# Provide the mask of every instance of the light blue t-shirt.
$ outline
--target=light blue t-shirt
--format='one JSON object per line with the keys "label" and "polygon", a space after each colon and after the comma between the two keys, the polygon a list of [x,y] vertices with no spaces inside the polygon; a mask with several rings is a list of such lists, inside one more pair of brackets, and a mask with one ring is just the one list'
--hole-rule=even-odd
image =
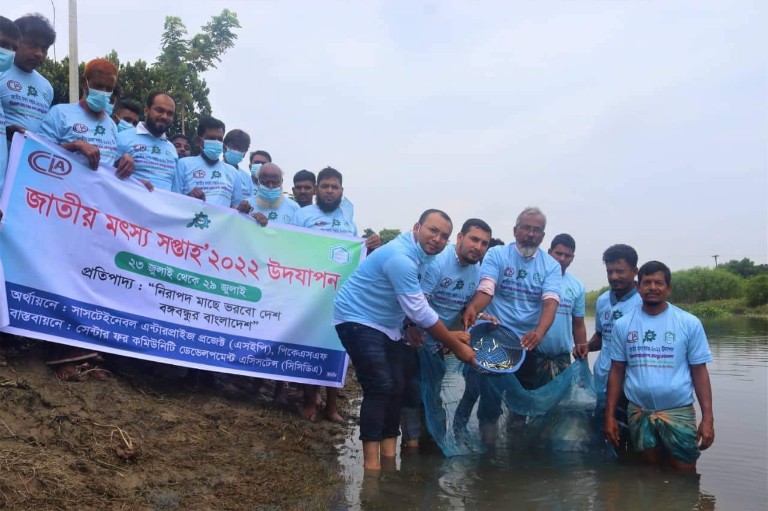
{"label": "light blue t-shirt", "polygon": [[6,136],[6,125],[4,112],[2,107],[2,103],[0,103],[0,195],[2,191],[7,173],[8,155],[9,148],[8,148]]}
{"label": "light blue t-shirt", "polygon": [[689,366],[711,362],[713,358],[702,324],[696,317],[668,303],[665,311],[656,316],[647,315],[639,306],[614,323],[612,334],[611,359],[626,362],[626,373],[624,383],[625,393],[629,401],[647,410],[663,410],[690,405],[694,400],[694,388]]}
{"label": "light blue t-shirt", "polygon": [[393,340],[399,340],[393,334],[400,331],[405,315],[397,299],[397,295],[418,295],[422,293],[419,281],[419,266],[431,259],[420,249],[409,230],[375,251],[366,258],[342,286],[334,301],[334,323],[351,322],[363,324],[379,330],[386,334]]}
{"label": "light blue t-shirt", "polygon": [[205,193],[206,202],[225,207],[237,206],[244,197],[242,190],[242,180],[234,167],[219,160],[212,164],[208,162],[201,156],[193,156],[180,159],[179,164],[182,185],[181,192],[187,194],[197,187]]}
{"label": "light blue t-shirt", "polygon": [[43,120],[39,129],[39,135],[57,144],[69,143],[81,140],[98,148],[100,152],[100,164],[108,167],[112,167],[117,158],[117,128],[110,116],[103,112],[96,118],[91,113],[86,111],[78,102],[71,104],[61,104],[53,106]]}
{"label": "light blue t-shirt", "polygon": [[234,166],[232,167],[236,170],[236,174],[240,177],[241,181],[241,187],[244,199],[251,200],[254,196],[254,185],[251,176],[250,171],[246,169],[241,169],[238,167]]}
{"label": "light blue t-shirt", "polygon": [[497,246],[488,250],[481,267],[481,279],[487,277],[495,281],[495,293],[491,302],[485,311],[498,318],[502,324],[511,330],[520,337],[537,327],[542,308],[542,295],[549,294],[559,296],[562,285],[562,270],[560,264],[543,250],[538,249],[533,257],[525,258],[516,250],[516,242],[506,246]]}
{"label": "light blue t-shirt", "polygon": [[573,317],[583,318],[585,314],[585,299],[586,293],[584,285],[572,275],[566,272],[562,277],[562,288],[560,292],[560,300],[553,324],[537,348],[539,352],[551,357],[571,352],[574,344],[573,329]]}
{"label": "light blue t-shirt", "polygon": [[351,215],[341,207],[336,208],[331,212],[325,212],[319,208],[316,204],[311,204],[296,211],[291,223],[298,226],[310,228],[328,232],[342,233],[357,236],[357,228]]}
{"label": "light blue t-shirt", "polygon": [[127,153],[131,155],[135,164],[133,177],[147,180],[153,184],[155,188],[181,193],[181,180],[178,165],[179,160],[175,147],[165,137],[159,138],[149,133],[143,122],[133,129],[128,129],[118,133],[117,141],[118,147],[118,158]]}
{"label": "light blue t-shirt", "polygon": [[600,295],[596,301],[595,320],[595,332],[602,334],[602,347],[594,366],[594,377],[595,389],[600,399],[605,397],[608,373],[611,365],[611,333],[616,320],[642,305],[642,300],[635,287],[627,293],[618,301],[613,291],[609,290]]}
{"label": "light blue t-shirt", "polygon": [[270,222],[276,222],[288,224],[291,224],[296,211],[300,209],[300,207],[296,202],[284,195],[283,195],[279,205],[276,207],[259,207],[260,201],[257,199],[252,199],[252,204],[254,207],[252,213],[260,212],[265,215]]}
{"label": "light blue t-shirt", "polygon": [[[449,245],[428,264],[423,270],[421,280],[421,288],[426,296],[430,305],[437,313],[441,321],[449,328],[457,322],[463,309],[473,296],[477,288],[480,276],[480,264],[470,264],[462,267],[457,258],[455,245]],[[427,333],[425,333],[425,343],[431,347],[438,347],[438,342]]]}
{"label": "light blue t-shirt", "polygon": [[26,72],[14,64],[10,69],[0,75],[0,102],[5,113],[7,125],[19,125],[32,132],[37,133],[42,120],[49,110],[53,101],[54,93],[51,83],[36,71]]}

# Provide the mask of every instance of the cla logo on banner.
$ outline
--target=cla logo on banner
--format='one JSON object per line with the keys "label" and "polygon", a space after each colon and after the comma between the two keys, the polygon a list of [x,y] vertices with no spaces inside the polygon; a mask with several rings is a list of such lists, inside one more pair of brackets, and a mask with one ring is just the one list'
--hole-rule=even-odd
{"label": "cla logo on banner", "polygon": [[28,162],[32,169],[40,173],[59,179],[61,179],[72,171],[72,165],[68,160],[45,151],[34,151],[28,155]]}

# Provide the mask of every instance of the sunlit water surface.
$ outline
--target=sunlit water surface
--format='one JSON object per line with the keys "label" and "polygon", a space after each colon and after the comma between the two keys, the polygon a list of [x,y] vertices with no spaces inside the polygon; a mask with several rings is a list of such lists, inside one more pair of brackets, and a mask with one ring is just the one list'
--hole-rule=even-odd
{"label": "sunlit water surface", "polygon": [[634,464],[622,464],[608,459],[575,453],[504,451],[487,455],[446,458],[439,454],[400,453],[396,468],[376,476],[367,476],[363,474],[361,446],[356,431],[340,449],[340,459],[346,484],[335,509],[388,510],[469,510],[522,509],[530,511],[549,510],[732,510],[743,511],[768,509],[768,319],[733,318],[704,321],[715,361],[708,365],[712,380],[716,436],[715,444],[703,454],[698,463],[697,474],[682,474]]}

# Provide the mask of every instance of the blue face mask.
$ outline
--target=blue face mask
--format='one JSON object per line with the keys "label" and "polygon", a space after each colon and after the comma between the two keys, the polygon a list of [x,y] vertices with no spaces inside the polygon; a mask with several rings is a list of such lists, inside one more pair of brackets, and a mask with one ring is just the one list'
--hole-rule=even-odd
{"label": "blue face mask", "polygon": [[86,99],[86,103],[89,109],[97,113],[105,111],[109,103],[112,93],[103,91],[89,89]]}
{"label": "blue face mask", "polygon": [[130,129],[134,128],[133,124],[123,119],[121,119],[117,125],[117,129],[119,133],[120,132]]}
{"label": "blue face mask", "polygon": [[114,104],[110,103],[109,102],[106,106],[105,110],[108,115],[111,116],[113,112],[114,108]]}
{"label": "blue face mask", "polygon": [[222,154],[223,148],[223,142],[216,140],[203,140],[203,153],[208,159],[213,160],[218,160]]}
{"label": "blue face mask", "polygon": [[4,72],[10,69],[14,61],[15,56],[15,52],[4,48],[0,48],[0,73]]}
{"label": "blue face mask", "polygon": [[258,189],[257,196],[270,203],[275,201],[282,196],[282,191],[280,187],[276,188],[268,188],[264,186],[260,186]]}
{"label": "blue face mask", "polygon": [[228,148],[224,155],[225,162],[236,167],[243,159],[246,153],[235,150]]}
{"label": "blue face mask", "polygon": [[251,165],[250,169],[252,177],[258,179],[259,172],[262,166],[262,164],[260,163],[256,163]]}

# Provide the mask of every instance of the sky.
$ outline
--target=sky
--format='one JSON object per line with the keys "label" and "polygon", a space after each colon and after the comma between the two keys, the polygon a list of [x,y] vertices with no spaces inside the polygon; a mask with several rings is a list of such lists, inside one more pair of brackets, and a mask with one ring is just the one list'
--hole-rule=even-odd
{"label": "sky", "polygon": [[[517,214],[527,206],[539,206],[548,217],[544,249],[554,235],[566,231],[577,240],[576,257],[570,270],[592,290],[606,285],[601,253],[612,244],[625,243],[637,248],[641,263],[655,258],[675,270],[701,266],[747,257],[759,263],[768,263],[768,23],[768,3],[757,1],[574,1],[566,2],[480,1],[217,1],[213,0],[105,2],[101,0],[78,0],[79,58],[83,62],[116,50],[122,62],[157,59],[165,15],[180,16],[191,34],[226,7],[237,13],[241,26],[235,46],[215,69],[205,73],[214,116],[251,134],[252,149],[267,149],[289,178],[301,168],[316,172],[329,164],[343,172],[345,195],[355,204],[358,227],[410,229],[423,209],[442,208],[453,218],[455,234],[466,218],[479,217],[490,223],[494,235],[510,243]],[[55,21],[58,38],[48,57],[64,58],[68,52],[67,0],[28,0],[4,5],[0,14],[13,19],[29,12],[40,12]]]}

